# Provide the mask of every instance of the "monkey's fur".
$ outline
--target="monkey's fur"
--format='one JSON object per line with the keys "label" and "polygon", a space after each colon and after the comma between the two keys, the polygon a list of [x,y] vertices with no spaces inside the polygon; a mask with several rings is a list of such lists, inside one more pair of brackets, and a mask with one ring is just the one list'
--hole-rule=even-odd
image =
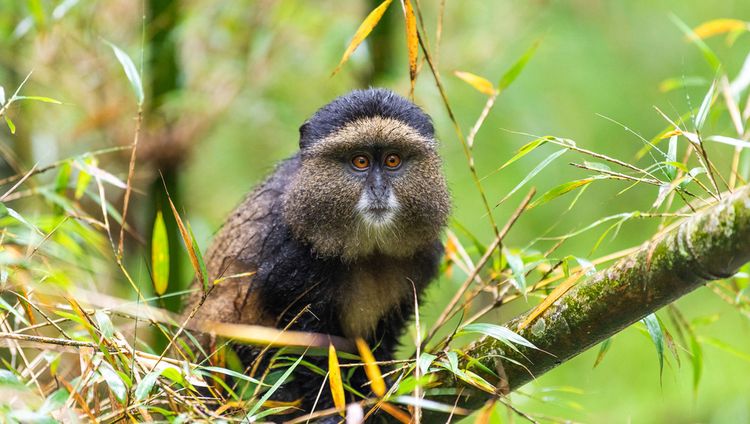
{"label": "monkey's fur", "polygon": [[[349,338],[362,337],[371,346],[378,346],[374,354],[380,360],[390,359],[414,307],[414,289],[419,296],[436,275],[443,250],[439,237],[450,211],[450,201],[442,171],[431,119],[418,106],[385,89],[356,90],[319,109],[300,129],[300,151],[278,165],[274,173],[242,202],[227,220],[207,254],[207,268],[211,279],[254,271],[251,277],[225,279],[212,290],[194,319],[199,322],[214,321],[262,325],[331,334]],[[276,397],[286,400],[302,398],[301,409],[310,411],[324,378],[299,367],[295,370],[296,381],[284,385]],[[235,347],[244,365],[250,366],[260,350],[247,346]],[[372,164],[366,172],[352,167],[353,156],[366,154]],[[397,154],[402,162],[397,169],[386,168],[382,160],[389,154]],[[332,406],[329,390],[324,388],[316,410]],[[185,309],[189,312],[201,294],[194,294]],[[357,390],[366,379],[358,374]]]}

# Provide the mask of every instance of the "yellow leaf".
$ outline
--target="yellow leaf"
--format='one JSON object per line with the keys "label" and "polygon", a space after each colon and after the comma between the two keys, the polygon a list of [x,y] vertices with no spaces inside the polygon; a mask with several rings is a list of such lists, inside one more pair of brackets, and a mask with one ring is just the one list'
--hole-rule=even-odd
{"label": "yellow leaf", "polygon": [[670,138],[674,136],[678,136],[683,134],[683,132],[681,130],[677,129],[676,130],[672,130],[665,133],[661,136],[660,135],[659,139],[665,139]]}
{"label": "yellow leaf", "polygon": [[333,400],[336,408],[343,417],[346,406],[344,390],[339,363],[334,345],[329,343],[329,382]]}
{"label": "yellow leaf", "polygon": [[706,22],[700,25],[693,30],[694,33],[698,38],[703,39],[716,35],[739,30],[750,30],[750,25],[746,22],[735,19],[714,19]]}
{"label": "yellow leaf", "polygon": [[163,295],[168,287],[169,273],[169,247],[166,228],[161,210],[158,210],[153,226],[152,237],[152,269],[154,289],[157,295]]}
{"label": "yellow leaf", "polygon": [[410,91],[410,95],[413,96],[416,81],[417,73],[418,45],[418,37],[416,19],[412,5],[410,0],[404,0],[403,2],[406,27],[406,34],[408,54],[409,64],[410,82],[411,86]]}
{"label": "yellow leaf", "polygon": [[386,412],[398,421],[403,424],[410,424],[412,421],[411,416],[405,412],[401,409],[389,403],[384,402],[379,405],[379,408]]}
{"label": "yellow leaf", "polygon": [[378,23],[393,0],[385,0],[368,15],[360,25],[346,50],[343,55],[338,65],[332,73],[332,76],[336,74],[357,48],[366,38]]}
{"label": "yellow leaf", "polygon": [[169,203],[177,224],[182,238],[188,251],[189,257],[197,277],[200,281],[204,281],[204,286],[207,276],[203,275],[205,267],[202,263],[202,259],[199,257],[200,253],[195,245],[194,246],[192,235],[185,226],[176,208],[168,194],[167,196]]}
{"label": "yellow leaf", "polygon": [[487,95],[493,95],[496,91],[492,83],[488,80],[480,76],[476,75],[472,73],[460,71],[455,71],[454,74],[465,82],[467,83],[480,92]]}
{"label": "yellow leaf", "polygon": [[374,394],[380,397],[384,396],[386,392],[386,386],[380,370],[370,349],[365,341],[361,338],[357,338],[356,343],[360,356],[364,364],[365,372],[371,383],[371,388]]}
{"label": "yellow leaf", "polygon": [[570,278],[559,285],[534,309],[518,327],[517,330],[519,331],[525,328],[553,304],[558,299],[575,285],[579,278],[583,275],[584,271],[579,271],[571,276]]}

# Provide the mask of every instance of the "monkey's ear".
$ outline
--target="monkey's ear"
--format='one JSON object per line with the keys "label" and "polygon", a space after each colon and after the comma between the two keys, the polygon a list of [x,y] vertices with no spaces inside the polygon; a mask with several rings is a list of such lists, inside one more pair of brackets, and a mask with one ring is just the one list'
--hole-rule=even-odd
{"label": "monkey's ear", "polygon": [[307,142],[306,138],[309,132],[310,126],[310,120],[306,120],[299,128],[300,139],[299,140],[299,145],[300,149],[304,148],[306,146]]}

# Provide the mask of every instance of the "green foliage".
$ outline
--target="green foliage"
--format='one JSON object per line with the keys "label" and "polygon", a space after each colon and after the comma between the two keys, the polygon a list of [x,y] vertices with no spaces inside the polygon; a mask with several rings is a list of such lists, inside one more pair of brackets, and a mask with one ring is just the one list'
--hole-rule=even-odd
{"label": "green foliage", "polygon": [[[750,317],[749,270],[717,283],[664,311],[643,320],[659,360],[629,331],[610,339],[581,363],[569,363],[501,402],[470,412],[452,404],[464,387],[495,394],[498,372],[464,356],[463,343],[488,336],[512,350],[534,346],[498,323],[543,299],[563,281],[603,268],[655,231],[669,227],[750,179],[750,147],[748,136],[748,22],[735,19],[703,21],[716,12],[711,2],[611,3],[596,9],[562,2],[515,5],[482,2],[452,3],[409,2],[416,11],[398,10],[387,0],[366,20],[357,2],[198,2],[187,5],[173,34],[179,47],[180,89],[167,93],[158,109],[138,115],[150,95],[148,71],[135,66],[149,49],[154,27],[145,27],[141,7],[117,2],[96,5],[68,0],[9,2],[0,17],[3,65],[0,69],[0,112],[7,127],[0,137],[0,314],[5,336],[0,354],[0,387],[20,395],[0,402],[0,417],[9,422],[97,420],[257,420],[294,409],[270,400],[283,383],[292,383],[297,366],[327,374],[294,350],[274,358],[270,372],[250,375],[231,354],[207,356],[182,320],[159,309],[164,300],[187,294],[169,285],[169,256],[188,258],[206,293],[219,281],[210,281],[201,251],[232,205],[277,160],[295,150],[298,125],[318,106],[360,83],[370,66],[371,31],[388,7],[417,32],[424,48],[415,56],[416,37],[391,48],[401,71],[382,80],[404,95],[413,82],[409,69],[421,71],[414,98],[434,119],[455,201],[452,233],[441,278],[422,307],[419,332],[406,334],[401,362],[381,367],[391,375],[387,392],[380,398],[348,383],[353,367],[341,369],[346,396],[389,405],[406,415],[418,409],[484,417],[492,423],[509,414],[603,422],[628,416],[640,422],[664,418],[705,421],[747,383],[723,380],[720,374],[747,375],[749,357],[739,342],[748,329],[732,320]],[[178,161],[190,197],[171,206],[172,213],[144,224],[144,189],[167,160]],[[133,189],[133,211],[126,216],[124,256],[115,248],[123,214],[122,200],[127,189]],[[519,192],[533,183],[541,192],[511,221]],[[165,220],[177,220],[186,250],[166,242]],[[506,222],[510,231],[483,264],[479,261]],[[682,379],[697,398],[692,415],[686,415]],[[734,4],[721,10],[729,16],[749,16],[748,4]],[[463,280],[469,283],[455,305],[442,311]],[[438,375],[453,375],[456,387],[434,387]],[[140,139],[132,181],[128,154]],[[152,225],[151,252],[143,250],[145,228]],[[458,68],[461,80],[437,78]],[[347,63],[333,79],[328,77],[338,61]],[[413,354],[415,333],[421,335],[419,357]],[[501,75],[496,86],[478,75]],[[659,388],[655,375],[670,374]],[[356,356],[339,351],[339,357],[356,361]],[[478,104],[475,88],[485,95]]]}

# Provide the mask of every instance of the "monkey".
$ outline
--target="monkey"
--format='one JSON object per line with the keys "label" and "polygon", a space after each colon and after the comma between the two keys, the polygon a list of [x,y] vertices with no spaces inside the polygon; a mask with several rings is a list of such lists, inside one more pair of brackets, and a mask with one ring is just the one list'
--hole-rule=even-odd
{"label": "monkey", "polygon": [[[431,118],[416,104],[386,89],[372,88],[349,92],[317,110],[299,129],[299,151],[276,166],[275,171],[232,212],[207,252],[205,264],[211,281],[229,275],[245,276],[225,279],[215,286],[196,313],[194,320],[262,325],[362,339],[374,347],[378,360],[391,360],[400,337],[414,311],[415,300],[437,276],[444,251],[440,238],[452,207]],[[329,390],[320,390],[324,377],[297,369],[297,381],[283,385],[275,397],[284,400],[301,399],[300,410],[310,412],[317,399],[316,410],[333,407]],[[233,347],[246,368],[258,358],[259,348],[238,344]],[[186,311],[199,304],[200,289],[191,294]],[[363,374],[359,378],[361,385],[367,381]]]}

